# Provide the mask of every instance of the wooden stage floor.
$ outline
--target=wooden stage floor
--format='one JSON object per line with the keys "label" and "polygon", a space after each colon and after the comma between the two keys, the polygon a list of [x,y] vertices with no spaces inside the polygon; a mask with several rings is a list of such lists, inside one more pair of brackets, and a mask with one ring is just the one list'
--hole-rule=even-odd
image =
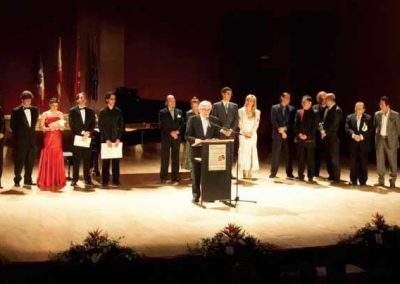
{"label": "wooden stage floor", "polygon": [[[114,238],[123,236],[122,244],[134,247],[140,252],[150,256],[171,256],[186,253],[187,244],[193,244],[203,237],[211,236],[229,222],[241,225],[244,229],[262,240],[287,248],[309,246],[329,245],[337,242],[340,236],[351,233],[370,220],[373,214],[377,212],[383,213],[389,223],[400,225],[400,189],[391,190],[387,188],[338,186],[330,186],[325,180],[318,180],[318,185],[310,185],[302,182],[283,179],[269,180],[267,172],[268,165],[265,160],[261,163],[262,169],[256,173],[254,181],[240,181],[239,192],[241,199],[256,200],[256,204],[241,202],[237,208],[230,208],[218,202],[207,204],[208,209],[199,208],[191,203],[191,189],[187,171],[183,175],[184,180],[177,186],[159,184],[159,148],[146,146],[143,152],[138,146],[122,161],[121,169],[123,189],[102,189],[95,186],[94,191],[74,190],[68,185],[59,193],[40,191],[36,188],[16,190],[12,188],[12,161],[7,162],[2,180],[4,188],[0,193],[0,254],[10,261],[37,261],[46,260],[49,252],[58,252],[69,247],[71,242],[82,242],[88,231],[98,228],[106,231]],[[377,182],[372,164],[369,185]],[[348,179],[348,170],[344,168],[342,177]],[[234,197],[235,185],[233,181],[232,186]]]}

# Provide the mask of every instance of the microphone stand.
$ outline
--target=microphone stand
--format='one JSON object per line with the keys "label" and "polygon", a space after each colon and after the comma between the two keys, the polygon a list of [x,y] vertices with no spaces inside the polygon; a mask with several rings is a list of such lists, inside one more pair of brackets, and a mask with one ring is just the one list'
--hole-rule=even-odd
{"label": "microphone stand", "polygon": [[[236,169],[236,195],[233,201],[235,201],[235,204],[224,202],[223,203],[231,207],[237,208],[237,203],[240,202],[257,203],[257,201],[253,200],[244,200],[240,199],[239,194],[239,165],[238,160],[237,158]],[[208,119],[208,122],[212,125],[220,129],[221,130],[225,130],[225,131],[229,130],[219,125],[212,122]],[[238,135],[239,136],[247,136],[235,130],[231,130],[234,135],[239,139]],[[232,151],[232,158],[234,155],[233,153],[234,149],[234,144],[233,142]],[[232,161],[233,163],[233,158]]]}

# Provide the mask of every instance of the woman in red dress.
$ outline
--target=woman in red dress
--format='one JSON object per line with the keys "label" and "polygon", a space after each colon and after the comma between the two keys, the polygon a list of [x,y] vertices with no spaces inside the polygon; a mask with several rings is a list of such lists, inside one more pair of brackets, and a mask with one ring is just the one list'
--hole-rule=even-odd
{"label": "woman in red dress", "polygon": [[42,190],[50,190],[54,191],[63,187],[66,185],[66,181],[62,145],[62,132],[64,128],[65,121],[62,112],[58,111],[58,102],[56,98],[52,98],[49,102],[50,109],[42,114],[39,122],[41,129],[44,133],[44,146],[41,152],[39,163],[37,186]]}

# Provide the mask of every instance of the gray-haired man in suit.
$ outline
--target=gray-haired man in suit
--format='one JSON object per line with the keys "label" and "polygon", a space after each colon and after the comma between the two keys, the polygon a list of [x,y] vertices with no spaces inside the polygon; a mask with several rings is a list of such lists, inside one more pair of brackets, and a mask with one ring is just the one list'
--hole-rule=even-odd
{"label": "gray-haired man in suit", "polygon": [[374,125],[376,129],[375,135],[376,149],[377,171],[379,177],[377,185],[382,186],[384,185],[384,176],[386,172],[385,160],[385,156],[389,164],[390,178],[390,187],[394,188],[397,175],[397,153],[399,145],[400,127],[400,118],[399,113],[390,109],[390,101],[388,97],[384,96],[380,100],[379,105],[381,110],[375,113],[374,120]]}

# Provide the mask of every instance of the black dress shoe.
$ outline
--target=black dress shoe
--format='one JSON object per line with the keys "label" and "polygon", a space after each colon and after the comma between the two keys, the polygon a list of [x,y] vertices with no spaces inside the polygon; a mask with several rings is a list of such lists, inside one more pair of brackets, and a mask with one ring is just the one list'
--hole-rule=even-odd
{"label": "black dress shoe", "polygon": [[199,198],[193,198],[192,201],[192,203],[199,203]]}
{"label": "black dress shoe", "polygon": [[357,186],[357,182],[356,182],[351,181],[347,184],[353,186]]}
{"label": "black dress shoe", "polygon": [[85,186],[93,186],[94,184],[93,185],[92,181],[86,181],[85,184]]}
{"label": "black dress shoe", "polygon": [[293,179],[294,177],[294,175],[292,174],[287,174],[287,178]]}
{"label": "black dress shoe", "polygon": [[304,181],[305,177],[303,176],[299,176],[294,179],[301,181]]}
{"label": "black dress shoe", "polygon": [[77,185],[77,181],[75,180],[71,181],[71,185],[70,183],[71,186],[76,186]]}
{"label": "black dress shoe", "polygon": [[308,183],[313,184],[317,184],[317,182],[312,178],[308,178]]}
{"label": "black dress shoe", "polygon": [[14,183],[14,187],[20,187],[20,183]]}
{"label": "black dress shoe", "polygon": [[118,181],[114,181],[112,182],[113,186],[119,186],[122,184]]}
{"label": "black dress shoe", "polygon": [[160,183],[163,184],[164,184],[168,181],[165,179],[160,179]]}
{"label": "black dress shoe", "polygon": [[103,181],[102,184],[103,187],[107,187],[108,186],[108,182]]}
{"label": "black dress shoe", "polygon": [[276,178],[276,175],[274,174],[270,174],[269,178],[271,179]]}
{"label": "black dress shoe", "polygon": [[24,186],[35,186],[36,184],[37,183],[29,182],[24,182]]}

